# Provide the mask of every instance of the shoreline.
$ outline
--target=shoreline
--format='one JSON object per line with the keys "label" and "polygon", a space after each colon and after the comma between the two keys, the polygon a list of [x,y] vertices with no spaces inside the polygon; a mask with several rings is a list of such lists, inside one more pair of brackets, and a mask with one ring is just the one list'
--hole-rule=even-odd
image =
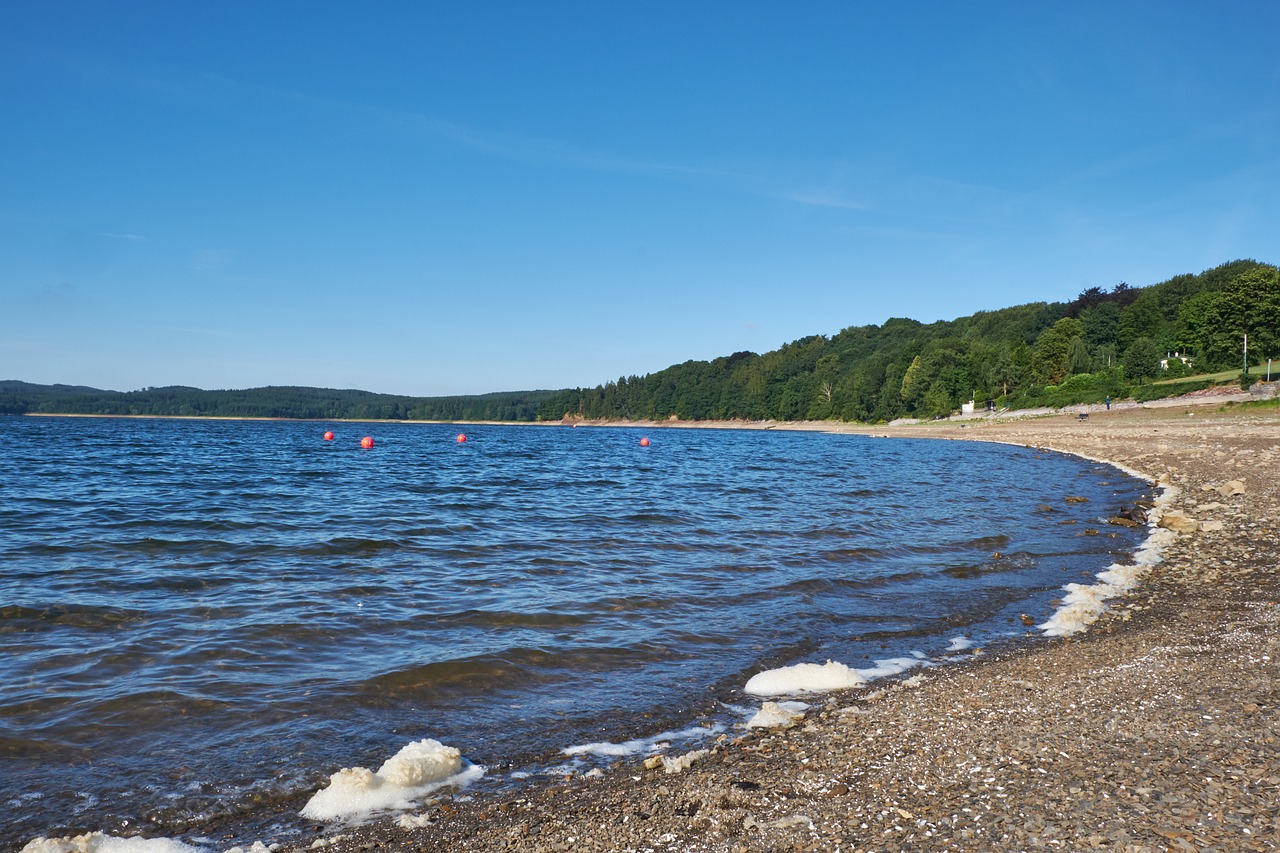
{"label": "shoreline", "polygon": [[[497,794],[438,793],[400,819],[386,817],[354,829],[316,823],[314,836],[284,838],[278,850],[414,850],[611,851],[956,850],[1107,849],[1138,851],[1203,849],[1280,850],[1280,578],[1275,531],[1280,505],[1274,473],[1280,460],[1280,412],[1117,411],[1080,421],[1074,413],[1029,419],[868,427],[835,424],[759,425],[755,428],[1002,443],[1076,455],[1167,486],[1171,512],[1193,519],[1202,529],[1186,534],[1149,527],[1165,539],[1162,560],[1134,587],[1120,591],[1088,631],[1058,640],[1037,635],[1000,650],[847,691],[804,697],[810,707],[794,728],[730,731],[696,761],[623,759],[602,776],[548,778]],[[1244,489],[1227,494],[1215,490],[1234,480]]]}
{"label": "shoreline", "polygon": [[1280,413],[1177,409],[1111,411],[1082,422],[1072,415],[1000,422],[856,428],[823,424],[824,432],[1000,442],[1068,453],[1145,473],[1179,489],[1169,508],[1203,529],[1172,534],[1160,563],[1135,587],[1115,598],[1088,632],[930,670],[906,681],[818,696],[796,727],[733,733],[679,774],[624,761],[600,778],[573,777],[494,797],[434,797],[401,823],[388,818],[353,829],[317,827],[316,843],[293,841],[281,848],[333,850],[678,851],[1096,849],[1136,851],[1215,849],[1280,850],[1280,572],[1274,524],[1279,523]]}

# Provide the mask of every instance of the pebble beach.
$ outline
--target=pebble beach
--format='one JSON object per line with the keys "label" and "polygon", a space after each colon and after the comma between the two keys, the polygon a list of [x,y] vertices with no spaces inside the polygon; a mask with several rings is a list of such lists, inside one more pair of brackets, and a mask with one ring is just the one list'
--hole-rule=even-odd
{"label": "pebble beach", "polygon": [[1170,489],[1164,513],[1172,529],[1157,565],[1132,589],[1108,601],[1106,610],[1088,630],[1067,637],[1034,639],[1040,629],[1027,625],[1028,643],[1016,649],[972,651],[962,662],[923,671],[912,678],[819,696],[789,727],[731,731],[705,754],[621,761],[604,775],[559,778],[500,795],[440,794],[407,815],[346,829],[317,825],[314,839],[289,849],[441,851],[809,851],[972,850],[1259,851],[1280,849],[1280,573],[1277,543],[1280,456],[1280,413],[1202,403],[1039,417],[835,430],[841,432],[1011,443],[1108,460]]}

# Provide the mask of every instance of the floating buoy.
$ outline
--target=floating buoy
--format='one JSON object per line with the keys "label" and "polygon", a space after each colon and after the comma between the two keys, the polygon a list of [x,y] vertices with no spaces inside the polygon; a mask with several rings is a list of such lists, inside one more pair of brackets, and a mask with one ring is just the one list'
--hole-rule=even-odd
{"label": "floating buoy", "polygon": [[457,443],[465,443],[467,440],[467,436],[463,433],[459,433],[456,438]]}
{"label": "floating buoy", "polygon": [[333,431],[326,431],[323,436],[324,441],[332,441],[335,437]]}
{"label": "floating buoy", "polygon": [[640,440],[640,444],[642,447],[646,447],[650,445],[650,438],[645,437]]}
{"label": "floating buoy", "polygon": [[362,438],[360,443],[362,448],[371,448],[374,446],[374,442],[373,438],[369,436],[366,436]]}

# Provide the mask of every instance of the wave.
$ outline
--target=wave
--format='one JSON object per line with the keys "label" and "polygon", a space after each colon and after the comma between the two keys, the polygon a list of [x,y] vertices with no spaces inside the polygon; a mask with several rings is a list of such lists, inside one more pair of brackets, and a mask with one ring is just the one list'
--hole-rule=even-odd
{"label": "wave", "polygon": [[69,604],[55,604],[46,606],[12,605],[0,606],[0,633],[40,630],[45,627],[67,627],[89,630],[110,630],[125,624],[144,621],[152,617],[148,611],[130,608]]}
{"label": "wave", "polygon": [[586,617],[574,614],[550,612],[529,612],[468,610],[458,613],[434,617],[433,621],[443,626],[452,625],[463,625],[483,628],[490,627],[513,628],[521,627],[542,628],[577,627],[592,621]]}
{"label": "wave", "polygon": [[392,699],[403,701],[407,696],[425,700],[434,695],[461,691],[489,694],[494,691],[516,688],[523,690],[535,685],[562,680],[565,674],[612,672],[656,661],[672,659],[673,654],[668,647],[642,644],[628,647],[597,647],[563,650],[514,646],[502,652],[428,663],[377,675],[347,687],[335,688],[352,700],[381,704]]}

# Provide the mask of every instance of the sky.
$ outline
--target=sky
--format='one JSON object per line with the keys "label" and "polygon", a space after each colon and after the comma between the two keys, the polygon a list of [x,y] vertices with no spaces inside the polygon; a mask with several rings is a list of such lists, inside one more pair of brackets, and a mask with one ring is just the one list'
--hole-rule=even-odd
{"label": "sky", "polygon": [[763,353],[802,337],[904,317],[931,322],[1033,301],[1069,301],[1087,287],[1144,286],[1241,258],[1280,263],[1280,4],[1269,0],[1070,2],[576,2],[128,2],[0,2],[0,378],[123,390],[178,384],[210,389],[297,385],[425,396],[588,386],[745,350]]}

